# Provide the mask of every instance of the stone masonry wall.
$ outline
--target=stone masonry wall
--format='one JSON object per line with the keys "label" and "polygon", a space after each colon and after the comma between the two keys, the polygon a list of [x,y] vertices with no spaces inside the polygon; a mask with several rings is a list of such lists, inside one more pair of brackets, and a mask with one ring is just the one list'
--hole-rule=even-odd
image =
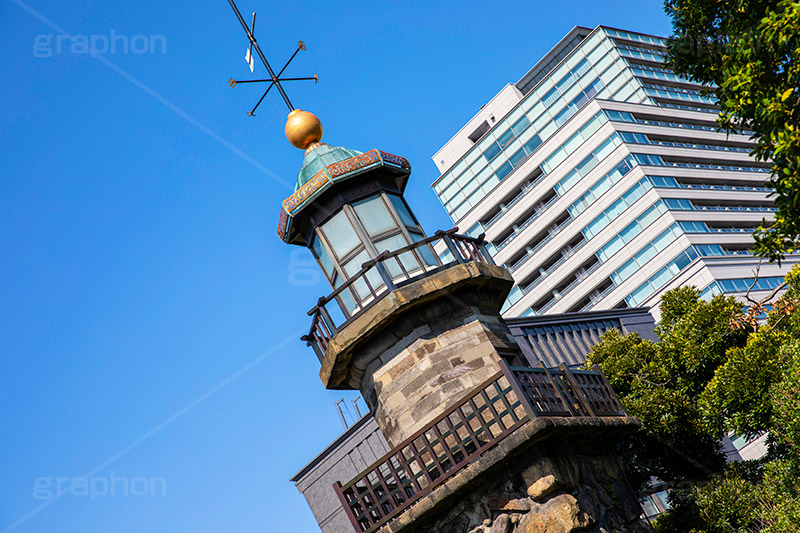
{"label": "stone masonry wall", "polygon": [[561,441],[545,447],[538,446],[526,452],[524,456],[471,486],[459,491],[457,501],[430,512],[428,520],[419,520],[400,529],[404,533],[436,532],[441,533],[564,533],[576,531],[603,533],[643,533],[651,530],[638,519],[640,510],[635,496],[628,485],[618,461],[610,449],[590,443],[569,443]]}
{"label": "stone masonry wall", "polygon": [[[394,447],[464,398],[467,394],[500,370],[497,364],[502,357],[509,357],[519,353],[518,346],[502,319],[495,314],[486,314],[476,306],[448,307],[440,302],[418,313],[405,326],[405,332],[397,337],[391,347],[383,347],[380,356],[372,361],[366,369],[361,389],[389,443]],[[396,335],[401,324],[395,324],[390,339]]]}

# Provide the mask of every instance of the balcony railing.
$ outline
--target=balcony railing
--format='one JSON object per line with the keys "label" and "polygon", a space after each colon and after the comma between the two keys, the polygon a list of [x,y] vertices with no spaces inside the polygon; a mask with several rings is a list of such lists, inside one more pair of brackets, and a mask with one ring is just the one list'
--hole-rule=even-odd
{"label": "balcony railing", "polygon": [[541,315],[548,310],[559,301],[576,286],[587,279],[589,275],[599,268],[603,263],[599,260],[575,278],[570,284],[559,292],[559,297],[552,299],[541,308],[539,310],[537,314]]}
{"label": "balcony railing", "polygon": [[[458,228],[445,231],[439,231],[435,235],[393,251],[387,251],[364,263],[361,270],[347,280],[327,296],[320,298],[316,306],[307,313],[312,317],[310,332],[301,338],[313,348],[319,360],[322,361],[330,339],[343,327],[395,289],[455,264],[473,261],[495,265],[485,246],[483,235],[474,238],[456,233]],[[433,245],[439,241],[444,241],[445,251],[440,255]],[[338,304],[329,309],[328,305],[334,301]]]}
{"label": "balcony railing", "polygon": [[532,189],[538,185],[547,174],[543,172],[533,180],[534,181],[529,184],[522,187],[522,190],[495,215],[485,224],[485,229],[489,228],[512,207],[525,197]]}
{"label": "balcony railing", "polygon": [[612,281],[612,284],[605,289],[599,294],[591,298],[589,302],[585,306],[580,309],[580,312],[587,311],[597,303],[604,298],[617,287]]}
{"label": "balcony railing", "polygon": [[571,215],[556,227],[548,230],[548,235],[538,242],[537,245],[530,250],[512,265],[506,265],[512,273],[513,272],[520,268],[528,259],[534,255],[556,235],[570,223],[574,219]]}
{"label": "balcony railing", "polygon": [[474,390],[466,399],[443,413],[428,425],[410,437],[345,485],[334,483],[334,489],[348,517],[356,532],[373,532],[403,512],[528,421],[537,417],[574,417],[627,416],[624,409],[600,370],[573,370],[562,364],[559,368],[547,369],[541,362],[537,368],[510,367],[501,361],[499,372]]}
{"label": "balcony railing", "polygon": [[536,210],[506,238],[499,244],[495,247],[499,251],[511,242],[526,228],[532,223],[561,197],[556,195]]}

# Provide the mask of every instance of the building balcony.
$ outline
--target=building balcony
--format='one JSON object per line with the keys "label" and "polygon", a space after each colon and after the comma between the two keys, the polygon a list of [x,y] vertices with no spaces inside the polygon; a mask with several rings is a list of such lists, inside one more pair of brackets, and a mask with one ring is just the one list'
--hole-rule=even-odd
{"label": "building balcony", "polygon": [[313,318],[309,333],[302,338],[315,352],[319,360],[323,362],[331,340],[355,321],[366,314],[391,294],[452,267],[474,262],[498,269],[485,246],[483,236],[475,238],[457,234],[458,227],[447,231],[440,231],[432,236],[393,251],[387,251],[364,263],[361,269],[326,296],[319,299],[318,304],[307,313]]}

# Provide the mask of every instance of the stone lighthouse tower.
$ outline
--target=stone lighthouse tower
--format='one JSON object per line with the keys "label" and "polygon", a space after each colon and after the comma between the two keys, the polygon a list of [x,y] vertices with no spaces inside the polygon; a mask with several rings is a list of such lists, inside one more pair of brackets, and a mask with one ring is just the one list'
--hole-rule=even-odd
{"label": "stone lighthouse tower", "polygon": [[311,327],[305,339],[321,363],[320,378],[326,388],[360,390],[392,450],[353,479],[340,479],[333,487],[354,531],[521,532],[638,531],[639,508],[613,449],[616,438],[639,423],[627,416],[599,370],[530,367],[498,311],[514,282],[506,269],[493,263],[481,240],[457,234],[457,229],[426,235],[403,195],[411,170],[407,159],[374,149],[364,153],[322,143],[322,125],[314,114],[294,109],[287,119],[286,136],[292,144],[306,152],[294,193],[281,204],[278,234],[285,243],[309,247],[332,288],[310,311]]}

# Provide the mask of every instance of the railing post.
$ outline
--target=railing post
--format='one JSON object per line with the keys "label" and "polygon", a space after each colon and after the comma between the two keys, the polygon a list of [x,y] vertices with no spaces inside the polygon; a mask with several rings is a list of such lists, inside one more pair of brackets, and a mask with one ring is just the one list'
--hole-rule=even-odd
{"label": "railing post", "polygon": [[564,395],[561,387],[556,383],[555,379],[551,373],[542,360],[539,359],[538,366],[542,368],[546,375],[551,385],[555,390],[558,396],[569,413],[573,416],[577,416],[577,413],[573,404],[570,403]]}
{"label": "railing post", "polygon": [[624,407],[613,389],[602,371],[599,366],[596,364],[591,368],[599,374],[607,390],[607,392],[614,401],[619,411],[623,416],[628,415]]}
{"label": "railing post", "polygon": [[301,340],[306,342],[308,346],[312,347],[313,350],[318,358],[319,362],[322,363],[324,356],[316,342],[313,342],[313,338],[308,335],[301,336]]}
{"label": "railing post", "polygon": [[501,369],[508,382],[517,396],[520,403],[526,413],[531,420],[537,417],[537,413],[532,406],[527,396],[519,384],[513,371],[504,360],[501,359],[499,363]]}
{"label": "railing post", "polygon": [[337,328],[336,327],[330,315],[325,306],[326,302],[324,297],[318,300],[317,306],[319,315],[322,319],[331,335],[335,334]]}
{"label": "railing post", "polygon": [[342,486],[340,482],[336,481],[333,485],[334,491],[339,499],[342,506],[355,531],[360,533],[361,528],[349,504],[346,499],[342,490]]}
{"label": "railing post", "polygon": [[394,282],[383,261],[385,259],[387,252],[383,252],[375,258],[374,268],[375,267],[380,277],[386,286],[389,292],[395,290]]}
{"label": "railing post", "polygon": [[590,416],[595,417],[596,415],[589,401],[586,397],[574,376],[568,367],[563,362],[558,368],[564,373],[565,377],[572,388],[578,401],[584,409]]}
{"label": "railing post", "polygon": [[492,265],[496,265],[495,261],[489,252],[485,245],[485,233],[481,233],[477,239],[477,244],[486,263]]}
{"label": "railing post", "polygon": [[461,263],[467,262],[467,259],[463,257],[460,251],[453,240],[450,233],[446,232],[442,232],[442,239],[448,249],[456,262]]}

